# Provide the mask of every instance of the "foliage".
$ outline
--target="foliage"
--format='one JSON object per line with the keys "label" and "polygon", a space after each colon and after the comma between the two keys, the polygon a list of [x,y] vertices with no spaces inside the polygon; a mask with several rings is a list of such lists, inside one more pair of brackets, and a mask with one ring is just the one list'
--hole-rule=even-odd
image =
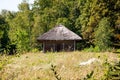
{"label": "foliage", "polygon": [[120,49],[117,49],[116,52],[119,53],[120,53]]}
{"label": "foliage", "polygon": [[120,78],[120,62],[115,63],[117,64],[111,65],[109,66],[109,70],[107,78],[107,80],[119,80]]}
{"label": "foliage", "polygon": [[110,38],[112,34],[111,33],[111,29],[110,24],[107,18],[103,18],[99,23],[98,27],[95,32],[95,45],[98,46],[101,51],[103,51],[107,49],[109,48],[107,47],[109,47],[111,43]]}
{"label": "foliage", "polygon": [[94,71],[91,71],[91,73],[86,75],[86,78],[85,76],[84,80],[88,80],[91,79],[94,73]]}
{"label": "foliage", "polygon": [[109,63],[107,59],[106,60],[104,64],[105,67],[107,68],[104,75],[104,79],[107,80],[119,80],[120,78],[120,61],[115,62],[113,63]]}
{"label": "foliage", "polygon": [[[7,15],[7,11],[4,10],[4,12],[3,10],[4,14],[0,15],[0,49],[3,51],[10,52],[8,50],[9,46],[9,42],[10,42],[8,34],[9,30],[9,25],[5,20],[5,16]],[[0,52],[1,52],[1,51],[0,50]]]}
{"label": "foliage", "polygon": [[54,75],[57,80],[61,80],[61,78],[55,69],[57,67],[52,64],[51,65],[51,70],[53,71]]}
{"label": "foliage", "polygon": [[29,10],[30,9],[25,7],[30,7],[28,6],[30,5],[25,2],[23,2],[23,4],[22,2],[20,6],[19,4],[20,12],[17,13],[15,18],[11,19],[8,19],[8,23],[10,24],[10,29],[9,34],[11,42],[11,44],[16,45],[17,51],[18,52],[24,52],[29,51],[31,47],[31,45],[32,41],[31,43],[32,38],[31,40],[32,36],[31,38],[32,33],[31,35],[32,25],[32,12]]}
{"label": "foliage", "polygon": [[82,51],[89,52],[100,52],[100,50],[98,46],[95,47],[91,46],[89,47],[91,48],[86,48]]}
{"label": "foliage", "polygon": [[[120,7],[119,5],[120,1],[118,0],[107,0],[109,1],[103,0],[99,0],[101,1],[95,0],[35,0],[31,7],[27,0],[23,0],[18,6],[19,11],[15,12],[8,11],[3,9],[0,15],[0,49],[1,51],[5,50],[8,52],[10,51],[15,52],[13,51],[20,52],[26,52],[30,51],[35,48],[39,48],[36,38],[40,35],[41,35],[58,24],[62,24],[64,25],[71,30],[82,37],[83,38],[83,42],[82,40],[81,45],[78,45],[79,49],[81,49],[95,45],[99,47],[103,45],[105,46],[102,46],[108,48],[109,46],[115,48],[119,48],[120,46],[120,30],[119,26],[120,22],[120,10],[119,12]],[[104,29],[105,30],[107,29],[107,25],[109,26],[109,29],[113,35],[108,35],[109,31],[104,31],[104,32],[108,32],[105,38],[104,37],[97,37],[98,35],[98,31],[100,35],[100,29]],[[101,20],[105,19],[106,17],[109,24],[108,24]],[[105,40],[105,42],[102,42],[99,39],[100,38],[101,40]],[[14,45],[14,48],[11,47],[11,45]],[[98,40],[101,42],[100,43],[96,43],[99,42],[96,40]],[[107,33],[104,33],[104,34],[101,32],[103,35]],[[109,42],[113,42],[111,43],[109,45]],[[104,26],[101,25],[104,24]],[[102,28],[99,27],[102,26]],[[109,40],[107,39],[110,38]]]}

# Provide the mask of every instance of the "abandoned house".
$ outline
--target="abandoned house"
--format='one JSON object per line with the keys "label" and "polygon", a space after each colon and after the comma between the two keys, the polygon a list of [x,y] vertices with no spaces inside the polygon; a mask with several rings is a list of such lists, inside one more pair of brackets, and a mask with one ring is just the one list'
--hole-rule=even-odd
{"label": "abandoned house", "polygon": [[37,42],[38,40],[41,44],[42,43],[43,48],[43,52],[51,51],[55,52],[64,51],[75,51],[76,47],[76,42],[82,39],[82,38],[70,30],[66,28],[66,27],[62,25],[59,25],[55,27],[42,35],[37,38]]}

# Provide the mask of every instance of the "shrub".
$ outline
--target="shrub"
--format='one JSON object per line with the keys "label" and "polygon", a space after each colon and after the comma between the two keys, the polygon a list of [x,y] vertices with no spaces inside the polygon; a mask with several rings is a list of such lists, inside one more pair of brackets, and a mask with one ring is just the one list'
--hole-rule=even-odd
{"label": "shrub", "polygon": [[91,46],[89,47],[91,48],[87,48],[83,50],[86,52],[100,52],[100,50],[98,46],[95,47]]}

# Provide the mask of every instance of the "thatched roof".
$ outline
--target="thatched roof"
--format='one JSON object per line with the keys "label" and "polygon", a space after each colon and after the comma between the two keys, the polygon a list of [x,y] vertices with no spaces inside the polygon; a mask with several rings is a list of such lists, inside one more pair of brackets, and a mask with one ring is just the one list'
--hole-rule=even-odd
{"label": "thatched roof", "polygon": [[37,38],[38,41],[41,40],[39,41],[44,40],[79,40],[83,39],[76,34],[70,30],[66,28],[66,27],[62,25],[59,25],[55,27],[42,35]]}

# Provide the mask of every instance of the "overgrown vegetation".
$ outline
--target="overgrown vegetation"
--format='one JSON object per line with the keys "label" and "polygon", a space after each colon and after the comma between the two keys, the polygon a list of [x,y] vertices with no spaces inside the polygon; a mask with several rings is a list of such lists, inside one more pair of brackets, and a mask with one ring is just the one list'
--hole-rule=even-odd
{"label": "overgrown vegetation", "polygon": [[110,80],[119,80],[120,78],[120,61],[118,62],[113,65],[109,65],[109,70],[107,79]]}
{"label": "overgrown vegetation", "polygon": [[[32,80],[106,80],[114,76],[115,75],[110,73],[113,72],[119,76],[118,72],[119,72],[118,68],[119,65],[114,64],[115,62],[119,62],[119,57],[117,56],[120,56],[119,54],[109,53],[99,53],[75,52],[70,52],[64,53],[66,52],[62,52],[60,53],[45,53],[47,54],[39,53],[28,53],[17,56],[15,56],[11,58],[7,59],[7,61],[11,61],[13,62],[8,62],[1,68],[0,72],[0,76],[1,80],[15,80],[13,79],[27,80],[31,79]],[[97,61],[87,65],[82,66],[78,65],[82,62],[88,61],[88,60],[92,58],[95,58],[100,60],[98,63]],[[110,65],[109,65],[110,63],[113,67],[111,68],[115,70],[111,70]],[[116,65],[117,69],[116,68],[112,68],[115,66],[114,65]],[[2,59],[3,61],[1,62],[5,62],[4,59]],[[4,58],[7,57],[9,56],[5,56]]]}
{"label": "overgrown vegetation", "polygon": [[9,60],[13,57],[12,56],[2,55],[0,55],[0,69],[1,71],[4,67],[6,65],[12,62],[12,60]]}
{"label": "overgrown vegetation", "polygon": [[[43,80],[52,80],[56,79],[61,80],[61,79],[66,80],[81,80],[81,79],[85,80],[89,79],[96,80],[120,79],[120,63],[113,64],[118,61],[119,61],[118,57],[120,50],[120,0],[35,0],[32,6],[26,1],[28,0],[23,0],[23,2],[22,3],[18,5],[19,11],[15,12],[4,10],[0,13],[0,69],[0,80],[14,80],[12,79],[18,80],[16,79],[23,80],[27,80],[31,79],[34,80],[38,79]],[[58,24],[62,24],[83,38],[83,39],[80,44],[77,45],[79,50],[80,49],[86,51],[87,53],[84,52],[56,53],[49,53],[45,54],[37,53],[27,53],[25,52],[37,52],[42,49],[41,48],[41,44],[40,46],[36,40],[36,38],[40,35],[41,35]],[[102,61],[99,63],[93,63],[89,65],[83,66],[79,66],[79,63],[87,60],[93,57],[98,58]],[[110,53],[103,53],[103,51],[111,51],[116,52],[116,54]],[[6,54],[16,54],[14,53],[19,53],[15,56],[9,56]],[[50,65],[52,63],[56,63],[56,68],[54,65]],[[99,53],[89,53],[87,52],[101,52]],[[21,54],[25,53],[27,54]]]}
{"label": "overgrown vegetation", "polygon": [[97,30],[95,32],[95,45],[99,47],[98,48],[101,50],[99,51],[104,51],[108,49],[109,49],[109,48],[111,44],[110,38],[112,35],[112,31],[110,31],[111,29],[110,30],[111,26],[110,28],[110,23],[107,18],[103,18],[99,23]]}
{"label": "overgrown vegetation", "polygon": [[55,71],[56,66],[52,64],[51,65],[51,70],[53,71],[54,75],[57,80],[61,80],[61,78],[56,70]]}
{"label": "overgrown vegetation", "polygon": [[108,47],[115,48],[120,48],[120,9],[120,1],[118,0],[99,0],[101,1],[95,0],[35,0],[32,6],[26,1],[28,0],[22,0],[24,1],[20,4],[18,6],[19,11],[15,12],[4,10],[3,9],[0,15],[0,52],[8,52],[6,53],[12,54],[16,52],[19,53],[24,52],[28,52],[35,49],[39,49],[41,48],[37,43],[36,38],[40,35],[52,28],[56,25],[58,24],[62,24],[64,25],[71,30],[79,35],[83,38],[83,40],[79,46],[78,44],[79,49],[88,48],[91,46],[99,48],[100,51],[106,51]]}

